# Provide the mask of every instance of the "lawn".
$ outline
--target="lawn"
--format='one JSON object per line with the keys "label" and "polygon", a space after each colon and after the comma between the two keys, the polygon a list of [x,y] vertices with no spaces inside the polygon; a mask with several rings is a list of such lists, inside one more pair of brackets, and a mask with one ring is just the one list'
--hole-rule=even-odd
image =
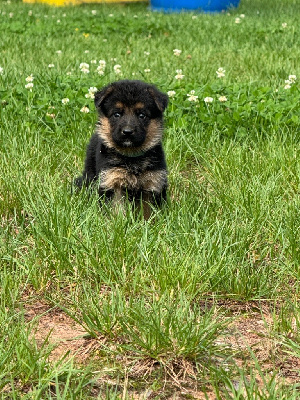
{"label": "lawn", "polygon": [[[41,4],[24,4],[18,1],[2,1],[0,5],[1,50],[0,65],[0,327],[0,394],[3,399],[299,399],[300,341],[299,281],[300,273],[300,86],[300,5],[298,0],[242,0],[239,7],[220,14],[187,13],[183,14],[152,13],[147,4],[109,5],[94,4],[56,8]],[[90,88],[100,88],[108,83],[123,78],[147,80],[169,94],[170,100],[166,113],[164,142],[169,172],[169,203],[148,221],[135,216],[128,204],[124,215],[113,213],[108,205],[99,206],[96,194],[72,194],[72,180],[82,172],[86,146],[97,119]]]}

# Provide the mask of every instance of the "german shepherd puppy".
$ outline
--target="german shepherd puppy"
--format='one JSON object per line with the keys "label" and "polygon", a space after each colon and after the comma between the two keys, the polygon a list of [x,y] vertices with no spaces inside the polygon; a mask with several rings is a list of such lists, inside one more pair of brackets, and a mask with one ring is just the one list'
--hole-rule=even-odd
{"label": "german shepherd puppy", "polygon": [[149,218],[152,205],[160,206],[163,200],[166,200],[166,193],[168,184],[167,177],[167,168],[162,144],[163,124],[163,113],[168,103],[168,97],[154,86],[141,81],[133,80],[122,80],[110,84],[95,94],[95,103],[99,116],[96,131],[88,143],[84,170],[82,176],[76,179],[75,183],[78,187],[87,186],[97,181],[99,185],[98,190],[100,195],[116,204],[121,204],[126,197],[138,207],[142,204],[145,219]]}

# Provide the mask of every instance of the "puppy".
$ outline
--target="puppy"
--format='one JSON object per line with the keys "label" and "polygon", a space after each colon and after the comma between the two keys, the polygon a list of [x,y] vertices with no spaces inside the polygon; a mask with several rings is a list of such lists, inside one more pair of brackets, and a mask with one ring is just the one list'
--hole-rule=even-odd
{"label": "puppy", "polygon": [[151,205],[160,206],[166,195],[168,183],[167,176],[167,168],[162,144],[163,124],[163,113],[168,103],[168,97],[154,86],[141,81],[133,80],[122,80],[110,84],[95,94],[95,104],[99,114],[99,118],[95,133],[91,138],[87,148],[84,170],[82,176],[76,179],[75,184],[79,187],[88,186],[95,182],[99,184],[98,190],[100,195],[116,204],[121,204],[126,197],[138,207],[142,204],[144,217],[148,219],[150,215]]}

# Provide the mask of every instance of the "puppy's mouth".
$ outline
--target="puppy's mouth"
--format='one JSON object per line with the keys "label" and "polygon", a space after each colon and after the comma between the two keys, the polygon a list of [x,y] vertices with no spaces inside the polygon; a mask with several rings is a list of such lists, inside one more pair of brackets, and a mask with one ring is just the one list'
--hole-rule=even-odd
{"label": "puppy's mouth", "polygon": [[133,144],[131,140],[125,139],[127,140],[123,141],[122,145],[127,148],[129,147],[133,147]]}

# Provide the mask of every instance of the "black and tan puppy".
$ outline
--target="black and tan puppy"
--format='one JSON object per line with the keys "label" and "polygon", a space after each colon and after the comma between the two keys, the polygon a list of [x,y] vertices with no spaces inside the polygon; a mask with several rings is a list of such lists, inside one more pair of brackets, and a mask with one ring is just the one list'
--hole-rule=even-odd
{"label": "black and tan puppy", "polygon": [[99,114],[99,120],[95,132],[88,145],[83,175],[75,181],[77,186],[88,185],[97,181],[99,185],[99,195],[111,200],[116,204],[120,204],[126,197],[138,206],[142,201],[144,217],[148,218],[150,214],[150,204],[159,206],[166,199],[167,181],[167,168],[162,144],[163,124],[163,113],[168,103],[168,97],[154,86],[141,81],[122,80],[110,84],[95,94],[95,104]]}

